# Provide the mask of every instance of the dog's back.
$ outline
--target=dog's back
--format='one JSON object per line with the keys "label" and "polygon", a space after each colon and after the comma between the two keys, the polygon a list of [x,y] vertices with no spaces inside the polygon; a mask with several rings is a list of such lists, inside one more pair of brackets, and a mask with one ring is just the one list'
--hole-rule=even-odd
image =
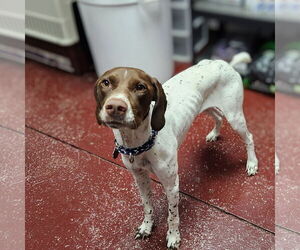
{"label": "dog's back", "polygon": [[200,113],[211,108],[217,108],[220,110],[224,110],[224,105],[231,106],[231,104],[241,106],[243,102],[243,88],[242,81],[240,76],[233,67],[240,62],[247,62],[250,57],[247,53],[243,52],[235,56],[230,64],[222,60],[202,60],[197,64],[176,75],[165,83],[163,87],[167,97],[168,103],[166,114],[166,119],[170,124],[176,136],[179,138],[188,130],[196,116]]}

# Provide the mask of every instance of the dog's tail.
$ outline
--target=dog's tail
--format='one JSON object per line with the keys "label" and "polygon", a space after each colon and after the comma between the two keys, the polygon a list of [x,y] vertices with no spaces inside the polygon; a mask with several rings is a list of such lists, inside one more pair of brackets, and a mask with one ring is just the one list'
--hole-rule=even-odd
{"label": "dog's tail", "polygon": [[246,52],[243,52],[239,53],[233,56],[233,57],[230,63],[229,64],[233,67],[234,67],[238,64],[241,63],[245,63],[247,64],[251,62],[252,60],[250,55],[248,55],[250,54]]}

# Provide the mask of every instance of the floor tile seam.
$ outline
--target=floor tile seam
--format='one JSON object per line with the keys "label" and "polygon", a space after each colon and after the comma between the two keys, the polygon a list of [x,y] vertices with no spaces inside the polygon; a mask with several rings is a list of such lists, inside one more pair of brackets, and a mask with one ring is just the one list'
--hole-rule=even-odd
{"label": "floor tile seam", "polygon": [[10,131],[13,132],[23,135],[25,135],[25,133],[18,130],[14,129],[10,127],[5,126],[0,124],[0,128],[2,128]]}
{"label": "floor tile seam", "polygon": [[191,198],[192,199],[196,200],[214,208],[220,211],[221,212],[234,217],[241,221],[245,222],[261,230],[271,234],[276,235],[274,234],[276,233],[271,230],[256,224],[244,218],[233,213],[227,211],[222,208],[215,205],[213,205],[204,200],[200,199],[189,194],[183,191],[181,191],[179,192]]}
{"label": "floor tile seam", "polygon": [[[100,156],[94,153],[65,141],[48,134],[44,132],[27,125],[26,124],[26,128],[30,129],[36,132],[46,136],[54,140],[58,141],[75,149],[89,154],[93,156],[117,167],[122,169],[123,170],[127,170],[126,168],[114,162]],[[234,217],[241,221],[245,222],[259,229],[272,234],[276,234],[270,230],[260,226],[241,217],[225,210],[215,205],[209,203],[203,200],[193,196],[183,191],[180,191],[181,194],[190,198],[200,203],[202,203],[208,206],[216,209],[221,212]],[[152,178],[151,179],[152,181],[160,185],[162,185],[160,182]]]}
{"label": "floor tile seam", "polygon": [[25,127],[34,131],[38,133],[48,137],[54,140],[62,143],[65,145],[70,146],[70,147],[75,149],[89,154],[106,162],[124,170],[126,170],[126,168],[122,166],[121,165],[114,162],[97,154],[80,147],[68,142],[58,138],[40,130],[35,128],[28,125],[25,126]]}
{"label": "floor tile seam", "polygon": [[297,234],[299,236],[300,236],[300,232],[298,232],[292,229],[290,229],[284,226],[278,225],[280,224],[275,224],[275,227],[277,227],[281,229],[285,230],[289,232]]}

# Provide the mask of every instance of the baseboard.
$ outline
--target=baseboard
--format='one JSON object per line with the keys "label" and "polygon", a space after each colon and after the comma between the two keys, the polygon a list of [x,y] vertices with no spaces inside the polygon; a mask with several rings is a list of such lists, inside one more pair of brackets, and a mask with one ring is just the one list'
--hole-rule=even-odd
{"label": "baseboard", "polygon": [[25,50],[24,52],[25,46],[24,41],[5,36],[0,36],[0,58],[2,58],[16,62],[24,64],[25,58]]}

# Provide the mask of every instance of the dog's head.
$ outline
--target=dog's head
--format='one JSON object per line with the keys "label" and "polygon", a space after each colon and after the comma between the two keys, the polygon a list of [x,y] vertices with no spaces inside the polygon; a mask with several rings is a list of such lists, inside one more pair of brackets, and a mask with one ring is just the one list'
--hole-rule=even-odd
{"label": "dog's head", "polygon": [[149,112],[151,102],[155,100],[155,105],[152,113],[151,122],[151,128],[158,131],[162,129],[165,124],[165,120],[164,116],[167,104],[166,97],[161,85],[156,78],[151,77],[143,71],[135,68],[119,67],[110,70],[104,73],[96,82],[94,91],[97,104],[96,115],[98,123],[114,128],[120,128],[125,127],[135,129],[139,127],[142,122],[147,116]]}

